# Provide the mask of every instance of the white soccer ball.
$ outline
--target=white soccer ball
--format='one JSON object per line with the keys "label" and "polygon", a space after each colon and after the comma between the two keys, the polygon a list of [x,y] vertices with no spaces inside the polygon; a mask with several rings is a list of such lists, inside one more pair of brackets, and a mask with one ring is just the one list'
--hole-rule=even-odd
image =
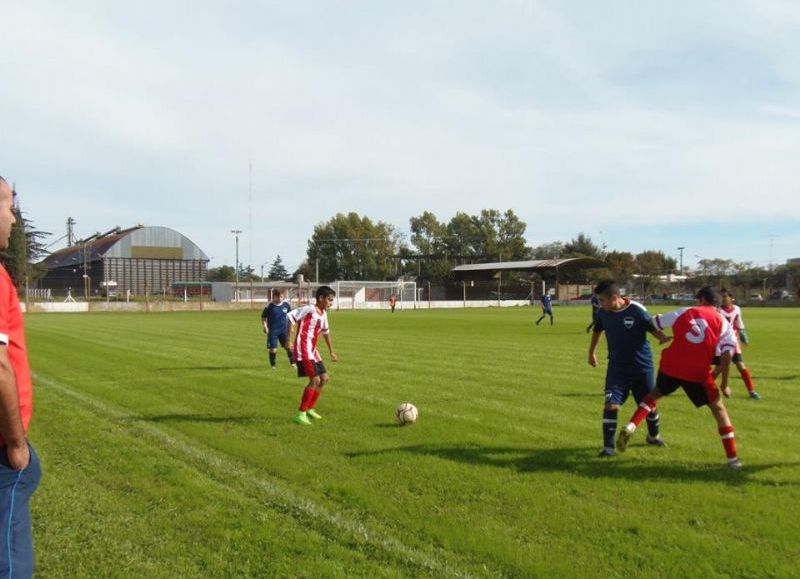
{"label": "white soccer ball", "polygon": [[417,408],[413,404],[406,402],[399,405],[395,411],[396,419],[400,425],[406,425],[414,423],[416,421],[418,414]]}

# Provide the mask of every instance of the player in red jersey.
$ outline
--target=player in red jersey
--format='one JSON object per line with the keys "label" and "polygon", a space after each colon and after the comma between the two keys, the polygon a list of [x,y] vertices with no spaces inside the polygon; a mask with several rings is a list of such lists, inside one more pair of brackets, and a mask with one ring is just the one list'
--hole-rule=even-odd
{"label": "player in red jersey", "polygon": [[[738,369],[741,377],[744,382],[751,400],[759,400],[762,398],[755,389],[750,372],[744,364],[742,356],[742,345],[748,345],[749,341],[742,318],[741,310],[739,306],[735,305],[733,296],[729,290],[721,288],[720,293],[721,304],[719,310],[723,317],[728,321],[737,337],[737,346],[735,351],[732,356],[732,361]],[[719,367],[719,358],[715,356],[714,363],[715,366]],[[716,369],[714,375],[716,376],[720,372]]]}
{"label": "player in red jersey", "polygon": [[[0,575],[7,577],[33,577],[34,561],[29,502],[40,481],[41,471],[38,456],[27,440],[26,434],[32,414],[32,382],[26,346],[23,316],[15,286],[5,268],[0,264]],[[7,249],[12,227],[17,220],[14,204],[14,192],[6,180],[0,177],[0,250]]]}
{"label": "player in red jersey", "polygon": [[[621,453],[626,450],[628,442],[638,426],[656,406],[656,399],[669,394],[681,387],[696,407],[708,405],[717,423],[720,436],[730,467],[737,469],[741,467],[736,448],[733,426],[720,395],[720,388],[724,397],[730,397],[728,375],[732,352],[736,349],[736,339],[732,328],[717,310],[719,300],[717,292],[712,287],[704,287],[697,292],[698,305],[655,316],[654,323],[659,330],[672,327],[673,341],[662,353],[655,389],[643,399],[628,425],[620,432],[617,441],[617,448]],[[720,356],[721,387],[717,387],[711,369],[711,363],[715,355]]]}
{"label": "player in red jersey", "polygon": [[328,348],[332,362],[337,360],[337,356],[333,349],[326,312],[333,304],[336,292],[328,286],[320,286],[316,292],[316,305],[306,305],[291,311],[288,316],[292,330],[296,330],[294,351],[298,377],[307,377],[309,381],[305,388],[302,396],[298,414],[294,417],[294,422],[304,425],[311,425],[310,418],[317,419],[323,418],[314,409],[323,388],[330,379],[316,346],[319,335],[322,334]]}

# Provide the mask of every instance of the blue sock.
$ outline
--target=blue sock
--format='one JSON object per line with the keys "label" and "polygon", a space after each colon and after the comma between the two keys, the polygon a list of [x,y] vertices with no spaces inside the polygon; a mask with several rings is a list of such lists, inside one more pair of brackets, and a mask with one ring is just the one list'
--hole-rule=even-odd
{"label": "blue sock", "polygon": [[657,438],[659,434],[660,416],[657,410],[653,410],[647,417],[648,432],[651,438]]}
{"label": "blue sock", "polygon": [[603,415],[603,432],[604,448],[613,451],[615,447],[614,439],[615,437],[617,426],[617,422],[618,410],[604,410]]}

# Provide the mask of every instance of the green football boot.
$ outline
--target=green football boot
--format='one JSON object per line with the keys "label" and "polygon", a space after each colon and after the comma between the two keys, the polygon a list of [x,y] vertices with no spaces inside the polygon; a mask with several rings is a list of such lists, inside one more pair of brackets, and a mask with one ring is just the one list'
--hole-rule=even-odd
{"label": "green football boot", "polygon": [[310,425],[313,423],[309,419],[306,412],[298,412],[298,414],[293,418],[293,422],[302,425]]}
{"label": "green football boot", "polygon": [[306,412],[307,416],[313,419],[318,420],[322,418],[322,416],[318,413],[317,413],[315,409],[311,408],[309,408]]}

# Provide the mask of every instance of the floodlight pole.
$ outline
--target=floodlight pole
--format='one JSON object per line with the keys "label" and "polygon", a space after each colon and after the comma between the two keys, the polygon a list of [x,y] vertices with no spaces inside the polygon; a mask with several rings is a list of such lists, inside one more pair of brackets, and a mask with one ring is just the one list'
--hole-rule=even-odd
{"label": "floodlight pole", "polygon": [[685,248],[685,247],[682,246],[677,248],[679,251],[679,275],[683,275],[683,252]]}
{"label": "floodlight pole", "polygon": [[242,232],[242,230],[236,229],[232,229],[230,233],[233,233],[235,237],[235,293],[234,300],[237,304],[239,301],[239,236]]}

